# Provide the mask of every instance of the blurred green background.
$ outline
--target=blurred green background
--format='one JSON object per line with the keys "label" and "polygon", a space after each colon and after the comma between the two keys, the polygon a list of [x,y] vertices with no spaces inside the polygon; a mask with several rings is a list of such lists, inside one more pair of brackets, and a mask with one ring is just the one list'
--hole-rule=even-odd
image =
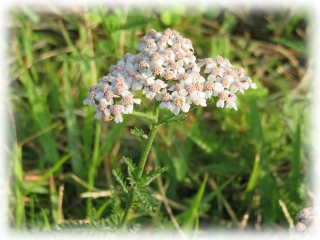
{"label": "blurred green background", "polygon": [[[201,234],[211,228],[257,230],[287,231],[296,214],[304,207],[313,206],[314,190],[310,181],[312,173],[312,151],[310,143],[310,108],[311,96],[309,90],[312,73],[309,56],[309,45],[313,26],[312,17],[307,9],[249,7],[239,6],[235,8],[221,5],[201,4],[196,7],[178,5],[157,7],[156,11],[150,7],[129,4],[111,7],[107,5],[97,5],[85,8],[80,6],[61,9],[53,6],[39,7],[26,5],[11,10],[9,16],[8,38],[5,45],[7,53],[6,62],[9,66],[8,92],[10,103],[8,113],[10,125],[7,152],[10,163],[9,202],[9,226],[17,230],[28,229],[32,231],[48,230],[62,223],[77,220],[88,222],[106,218],[110,213],[109,205],[111,185],[120,190],[111,173],[112,169],[119,169],[126,173],[122,157],[127,156],[138,162],[144,143],[131,135],[130,130],[135,127],[141,128],[148,132],[148,122],[137,117],[126,115],[122,124],[104,123],[95,120],[93,108],[82,105],[88,90],[101,77],[108,74],[109,67],[117,62],[125,52],[136,53],[135,47],[146,33],[153,28],[160,32],[168,28],[179,31],[181,36],[191,39],[198,59],[220,55],[228,59],[236,67],[243,67],[259,89],[246,91],[244,96],[238,94],[238,111],[217,108],[213,105],[191,111],[183,124],[169,124],[160,127],[146,167],[146,172],[157,166],[166,166],[170,169],[150,185],[161,207],[151,213],[137,208],[128,225],[140,223],[145,231],[161,230],[170,231],[179,227],[185,230],[197,229]],[[154,104],[144,100],[141,109],[147,109]],[[121,214],[125,206],[119,202],[118,210]]]}

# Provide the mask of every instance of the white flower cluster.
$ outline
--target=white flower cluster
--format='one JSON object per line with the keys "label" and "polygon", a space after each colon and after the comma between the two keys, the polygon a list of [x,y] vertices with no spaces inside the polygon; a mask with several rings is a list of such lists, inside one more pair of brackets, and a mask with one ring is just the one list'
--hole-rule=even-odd
{"label": "white flower cluster", "polygon": [[[224,107],[237,109],[235,93],[239,91],[244,95],[244,90],[250,88],[257,88],[250,78],[244,75],[244,69],[240,67],[236,68],[231,65],[228,59],[218,56],[214,59],[210,58],[200,59],[197,61],[191,41],[189,39],[181,37],[177,31],[168,29],[163,32],[158,32],[152,29],[148,34],[140,39],[140,43],[135,48],[140,52],[135,55],[127,53],[119,60],[117,64],[110,67],[110,71],[108,75],[101,78],[96,86],[90,88],[87,99],[83,100],[83,104],[88,104],[94,106],[97,111],[95,117],[107,121],[114,119],[116,123],[122,122],[122,114],[128,114],[132,113],[134,104],[141,104],[141,99],[135,99],[133,93],[140,90],[150,100],[155,99],[160,102],[159,107],[168,109],[173,113],[177,115],[180,111],[188,112],[191,104],[205,107],[207,99],[214,97],[218,98],[216,106],[222,108]],[[204,68],[204,76],[200,75],[201,68]]]}
{"label": "white flower cluster", "polygon": [[317,213],[318,212],[317,208],[313,208],[309,207],[310,208],[305,208],[300,211],[298,215],[297,213],[296,219],[300,222],[297,223],[295,227],[289,228],[289,232],[293,238],[294,239],[308,239],[311,237],[317,236],[317,233],[319,233],[319,223]]}

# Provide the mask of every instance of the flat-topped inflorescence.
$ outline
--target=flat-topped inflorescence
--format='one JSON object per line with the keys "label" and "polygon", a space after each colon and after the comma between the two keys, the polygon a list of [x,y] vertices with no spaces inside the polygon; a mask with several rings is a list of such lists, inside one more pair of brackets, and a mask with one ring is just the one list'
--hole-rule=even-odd
{"label": "flat-topped inflorescence", "polygon": [[[206,101],[214,97],[218,98],[216,106],[221,108],[225,107],[237,110],[236,102],[237,98],[236,94],[239,90],[244,95],[244,91],[250,88],[257,89],[256,84],[252,82],[251,78],[244,75],[245,72],[243,68],[237,68],[233,67],[228,59],[218,56],[214,59],[210,58],[201,59],[197,60],[194,54],[194,49],[190,40],[181,36],[177,31],[168,29],[163,32],[158,32],[153,29],[140,39],[140,43],[135,47],[139,52],[135,55],[127,53],[119,60],[117,64],[110,67],[110,71],[108,75],[100,78],[98,84],[90,88],[88,96],[82,103],[86,105],[88,104],[94,106],[97,112],[95,117],[107,121],[113,120],[117,123],[122,122],[122,114],[128,114],[132,113],[134,104],[141,104],[141,99],[134,98],[134,93],[141,90],[146,99],[153,100],[161,102],[159,108],[166,108],[176,115],[181,111],[188,112],[191,105],[207,107]],[[200,75],[201,69],[204,69],[204,74]]]}

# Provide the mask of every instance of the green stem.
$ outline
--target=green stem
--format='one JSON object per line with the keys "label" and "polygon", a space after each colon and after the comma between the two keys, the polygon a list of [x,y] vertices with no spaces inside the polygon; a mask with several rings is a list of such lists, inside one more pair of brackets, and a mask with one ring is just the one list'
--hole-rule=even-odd
{"label": "green stem", "polygon": [[157,120],[158,120],[156,116],[146,113],[134,111],[130,114],[137,116],[146,118],[151,120],[155,122],[157,122]]}
{"label": "green stem", "polygon": [[[156,133],[160,125],[158,123],[159,110],[159,106],[156,102],[153,118],[154,122],[151,126],[151,127],[147,142],[143,151],[139,162],[138,167],[137,178],[141,178],[147,159]],[[132,204],[134,199],[134,193],[135,189],[133,186],[130,191],[126,206],[125,211],[120,224],[119,227],[122,228],[124,227],[131,209]]]}

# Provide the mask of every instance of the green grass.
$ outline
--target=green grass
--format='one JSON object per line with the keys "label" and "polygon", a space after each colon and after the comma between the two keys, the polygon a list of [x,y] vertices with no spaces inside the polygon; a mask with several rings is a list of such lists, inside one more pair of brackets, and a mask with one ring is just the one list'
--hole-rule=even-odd
{"label": "green grass", "polygon": [[[257,83],[258,90],[247,90],[244,96],[238,95],[238,111],[216,108],[214,104],[191,111],[183,124],[172,123],[160,126],[146,168],[148,172],[156,166],[170,168],[149,186],[155,195],[165,192],[171,210],[182,230],[195,230],[195,234],[211,226],[218,228],[270,229],[275,231],[286,232],[289,226],[279,203],[280,199],[284,202],[292,218],[303,208],[314,204],[306,189],[306,164],[310,159],[309,107],[310,99],[308,87],[298,87],[308,67],[308,45],[311,22],[309,12],[302,10],[294,14],[264,12],[253,14],[254,10],[249,8],[247,14],[243,11],[212,9],[203,6],[193,10],[178,6],[172,9],[160,8],[156,11],[139,5],[135,9],[128,7],[104,8],[94,7],[82,14],[74,12],[56,13],[36,12],[30,7],[12,9],[10,16],[9,39],[6,43],[10,76],[9,98],[13,116],[11,130],[17,137],[11,137],[6,150],[12,161],[9,197],[10,226],[18,231],[29,229],[47,230],[64,221],[106,219],[115,205],[121,214],[125,206],[108,196],[81,198],[81,192],[92,192],[97,193],[114,188],[121,198],[123,194],[112,175],[112,169],[126,173],[122,156],[130,157],[136,165],[143,148],[143,142],[129,133],[135,127],[143,129],[145,133],[149,132],[147,121],[135,116],[126,116],[122,124],[102,123],[95,120],[93,109],[82,104],[90,87],[96,83],[98,78],[108,74],[109,67],[120,59],[121,55],[127,52],[135,53],[135,46],[146,32],[153,28],[160,32],[168,28],[179,31],[182,36],[191,39],[198,59],[220,55],[228,58],[233,65],[244,67],[247,75]],[[165,205],[159,200],[160,206],[158,210],[150,212],[137,208],[129,223],[133,225],[139,222],[146,231],[165,229],[169,231],[177,228]],[[79,178],[75,182],[66,177],[70,172]],[[170,115],[164,110],[160,112],[161,120]],[[141,105],[142,110],[151,107],[146,102]],[[63,185],[63,197],[58,190]],[[245,215],[249,217],[247,221],[242,220]],[[59,210],[64,215],[59,219]],[[8,146],[17,146],[10,150]]]}

